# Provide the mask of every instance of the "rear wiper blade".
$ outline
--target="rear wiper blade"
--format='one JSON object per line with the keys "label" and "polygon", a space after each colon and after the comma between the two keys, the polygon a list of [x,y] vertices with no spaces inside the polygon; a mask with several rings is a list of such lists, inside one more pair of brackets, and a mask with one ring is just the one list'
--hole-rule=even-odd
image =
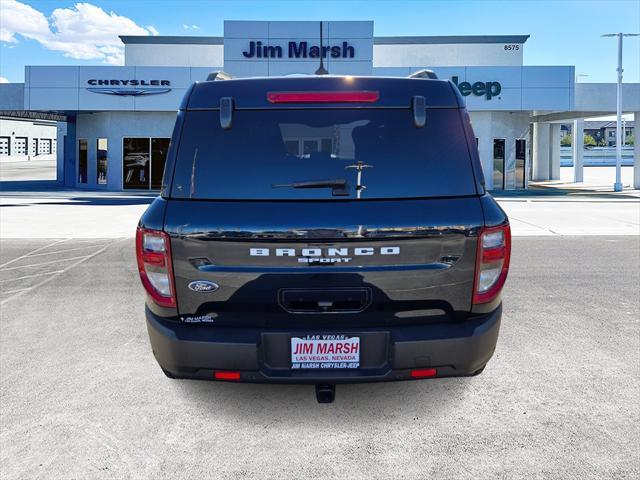
{"label": "rear wiper blade", "polygon": [[285,187],[298,189],[299,188],[303,189],[310,188],[332,188],[332,196],[349,196],[349,185],[346,179],[329,179],[327,180],[321,180],[303,181],[286,184],[273,184],[271,188],[281,188]]}

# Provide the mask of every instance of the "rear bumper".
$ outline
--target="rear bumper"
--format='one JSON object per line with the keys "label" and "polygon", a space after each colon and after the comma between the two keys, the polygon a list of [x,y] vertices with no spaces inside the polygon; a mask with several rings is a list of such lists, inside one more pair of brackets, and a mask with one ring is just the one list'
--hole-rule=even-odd
{"label": "rear bumper", "polygon": [[[471,375],[484,367],[491,357],[496,345],[503,307],[499,305],[493,312],[459,323],[404,327],[359,329],[270,330],[177,324],[163,320],[146,308],[147,327],[154,355],[162,368],[177,377],[205,379],[213,380],[215,371],[240,371],[240,381],[274,383],[347,383],[412,379],[411,369],[436,368],[439,377]],[[290,336],[321,333],[359,335],[362,343],[361,368],[356,370],[291,370],[290,363]]]}

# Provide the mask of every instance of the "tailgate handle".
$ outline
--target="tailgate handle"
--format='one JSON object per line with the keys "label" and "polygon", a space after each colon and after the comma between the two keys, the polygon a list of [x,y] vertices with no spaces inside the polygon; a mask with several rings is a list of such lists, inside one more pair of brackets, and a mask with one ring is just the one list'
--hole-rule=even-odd
{"label": "tailgate handle", "polygon": [[220,110],[219,114],[220,118],[220,124],[222,129],[230,129],[232,125],[233,115],[233,97],[222,97],[220,100]]}
{"label": "tailgate handle", "polygon": [[424,96],[414,96],[412,100],[412,106],[414,121],[414,126],[418,128],[424,127],[426,123],[426,100]]}

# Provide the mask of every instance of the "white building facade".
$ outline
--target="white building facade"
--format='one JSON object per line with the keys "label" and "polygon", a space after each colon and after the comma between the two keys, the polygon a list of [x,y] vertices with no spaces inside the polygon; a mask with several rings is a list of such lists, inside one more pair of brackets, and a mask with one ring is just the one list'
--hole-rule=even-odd
{"label": "white building facade", "polygon": [[[375,37],[373,22],[309,22],[225,21],[223,37],[121,37],[125,45],[125,66],[26,66],[23,110],[37,112],[51,112],[67,115],[66,129],[59,129],[58,148],[58,181],[66,186],[123,190],[158,189],[177,108],[192,82],[205,80],[211,71],[222,70],[236,77],[270,76],[315,73],[321,58],[329,74],[406,76],[420,69],[431,69],[441,78],[452,79],[466,100],[476,137],[488,188],[492,190],[526,188],[529,179],[552,179],[560,176],[560,123],[572,119],[609,113],[615,109],[615,84],[602,84],[593,91],[576,84],[574,66],[524,66],[523,55],[527,36]],[[625,111],[640,111],[640,85],[626,85]]]}

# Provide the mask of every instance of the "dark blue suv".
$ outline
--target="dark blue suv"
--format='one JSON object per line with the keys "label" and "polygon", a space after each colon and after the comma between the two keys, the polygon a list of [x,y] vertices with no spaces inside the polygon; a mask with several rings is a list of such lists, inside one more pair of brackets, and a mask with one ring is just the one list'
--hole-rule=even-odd
{"label": "dark blue suv", "polygon": [[316,384],[319,401],[332,401],[336,383],[476,375],[482,371],[495,350],[501,316],[501,292],[507,276],[510,254],[510,231],[507,216],[486,191],[474,135],[462,97],[451,82],[436,79],[317,76],[206,81],[192,86],[181,104],[169,150],[161,193],[141,218],[136,236],[139,272],[147,294],[146,317],[153,353],[166,375],[173,378]]}

